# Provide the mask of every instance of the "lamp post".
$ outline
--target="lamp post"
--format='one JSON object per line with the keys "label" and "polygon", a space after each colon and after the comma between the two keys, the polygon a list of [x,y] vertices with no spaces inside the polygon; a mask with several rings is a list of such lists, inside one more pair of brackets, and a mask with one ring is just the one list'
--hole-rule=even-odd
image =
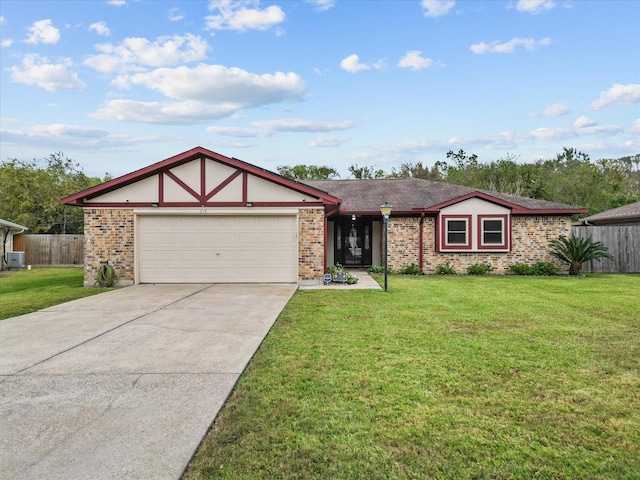
{"label": "lamp post", "polygon": [[384,291],[386,292],[388,289],[388,284],[387,280],[388,274],[388,221],[392,210],[392,206],[386,200],[380,208],[381,213],[383,217],[384,227]]}

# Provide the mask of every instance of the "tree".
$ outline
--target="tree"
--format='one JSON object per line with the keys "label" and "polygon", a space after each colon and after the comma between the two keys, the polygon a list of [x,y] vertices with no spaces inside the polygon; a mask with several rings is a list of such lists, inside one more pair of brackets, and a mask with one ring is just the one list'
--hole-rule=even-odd
{"label": "tree", "polygon": [[377,179],[384,178],[387,176],[382,169],[377,169],[372,166],[365,166],[361,167],[357,165],[351,165],[348,169],[352,176],[356,179]]}
{"label": "tree", "polygon": [[398,170],[392,167],[392,171],[388,176],[391,178],[417,178],[438,181],[442,179],[442,173],[440,169],[440,162],[437,163],[430,169],[422,164],[422,162],[417,162],[416,164],[406,163],[401,164]]}
{"label": "tree", "polygon": [[570,275],[579,275],[582,269],[582,263],[593,260],[599,261],[603,258],[614,259],[602,242],[594,242],[591,237],[586,237],[582,238],[574,236],[568,238],[562,234],[558,239],[551,240],[549,243],[551,250],[551,255],[570,265],[569,272]]}
{"label": "tree", "polygon": [[[64,156],[61,151],[41,160],[23,161],[14,159],[0,163],[0,217],[27,226],[31,233],[83,233],[83,213],[81,208],[66,206],[59,203],[62,198],[100,183],[103,179],[87,177],[82,171],[78,163]],[[110,178],[108,174],[104,178]]]}
{"label": "tree", "polygon": [[339,174],[334,168],[327,166],[320,166],[299,164],[292,167],[290,166],[278,166],[277,169],[278,174],[290,179],[298,181],[313,180],[329,180],[339,178]]}

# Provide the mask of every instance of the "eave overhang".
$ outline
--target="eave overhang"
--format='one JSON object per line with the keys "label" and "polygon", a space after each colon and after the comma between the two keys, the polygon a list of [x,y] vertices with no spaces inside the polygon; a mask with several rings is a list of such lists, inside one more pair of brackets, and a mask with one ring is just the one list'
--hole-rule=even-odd
{"label": "eave overhang", "polygon": [[[202,147],[195,148],[117,178],[66,197],[61,200],[62,205],[83,206],[85,201],[110,192],[197,159],[205,157],[211,159],[228,166],[243,171],[260,178],[310,196],[317,197],[323,205],[337,205],[341,200],[325,192],[289,179],[275,173],[247,163],[235,158],[227,157]],[[142,204],[133,206],[148,206]]]}

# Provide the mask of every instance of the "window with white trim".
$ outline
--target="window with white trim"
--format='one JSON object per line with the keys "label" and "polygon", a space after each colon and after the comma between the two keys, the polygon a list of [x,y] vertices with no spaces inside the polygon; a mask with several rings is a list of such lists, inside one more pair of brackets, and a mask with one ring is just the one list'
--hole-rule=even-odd
{"label": "window with white trim", "polygon": [[467,249],[471,248],[471,216],[456,215],[454,216],[445,216],[443,219],[443,228],[444,226],[442,247],[445,249]]}
{"label": "window with white trim", "polygon": [[479,215],[478,218],[478,247],[482,249],[503,249],[508,248],[507,239],[507,216],[501,215],[497,216]]}

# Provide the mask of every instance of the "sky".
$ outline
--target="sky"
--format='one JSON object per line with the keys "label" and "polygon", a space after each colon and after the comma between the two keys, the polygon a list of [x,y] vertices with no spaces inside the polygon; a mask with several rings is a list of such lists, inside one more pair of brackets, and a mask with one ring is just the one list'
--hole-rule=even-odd
{"label": "sky", "polygon": [[88,0],[62,1],[1,0],[0,5],[0,159],[31,160],[59,152],[74,160],[88,176],[122,175],[200,146],[272,171],[283,165],[322,165],[334,168],[342,178],[349,178],[349,165],[369,166],[389,172],[406,163],[431,167],[451,150],[476,154],[482,163],[509,158],[523,163],[554,158],[566,147],[579,149],[594,160],[640,154],[640,0],[299,0]]}

